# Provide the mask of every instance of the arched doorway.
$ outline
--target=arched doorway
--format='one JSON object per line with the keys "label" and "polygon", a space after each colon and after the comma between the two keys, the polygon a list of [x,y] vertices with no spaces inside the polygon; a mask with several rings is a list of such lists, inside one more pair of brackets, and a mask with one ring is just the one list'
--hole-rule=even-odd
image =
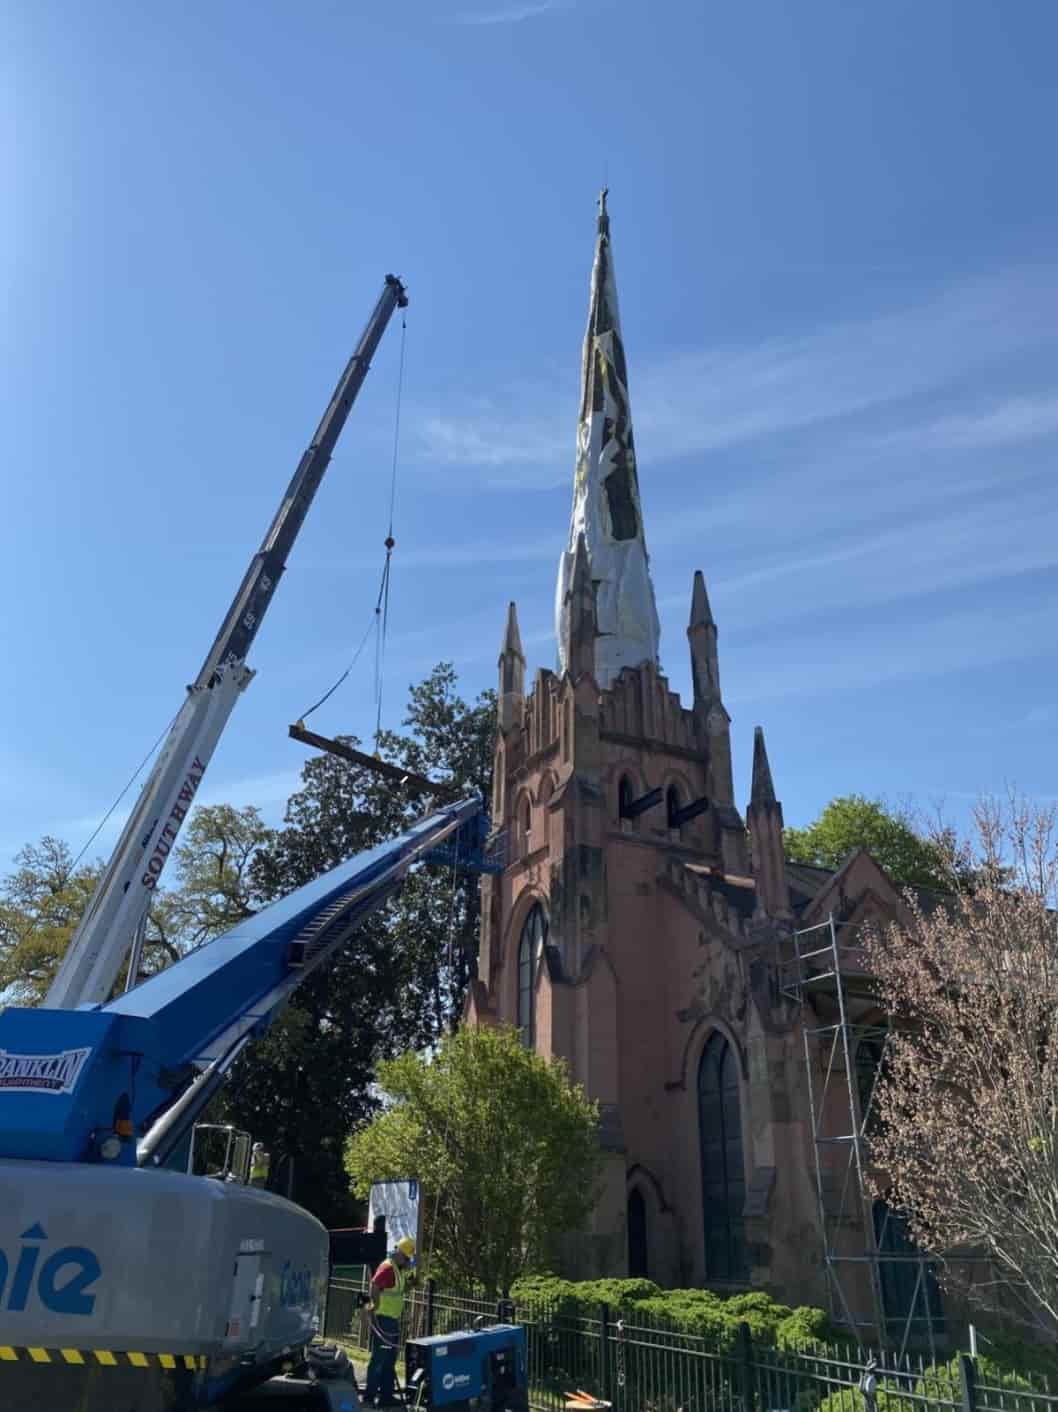
{"label": "arched doorway", "polygon": [[648,1277],[648,1235],[646,1203],[642,1192],[639,1187],[634,1187],[628,1196],[627,1209],[628,1271],[630,1277]]}
{"label": "arched doorway", "polygon": [[699,1066],[698,1081],[699,1125],[703,1191],[703,1219],[705,1242],[705,1268],[707,1281],[742,1282],[748,1279],[749,1265],[744,1230],[745,1181],[737,1056],[729,1041],[719,1032],[714,1032],[705,1046]]}

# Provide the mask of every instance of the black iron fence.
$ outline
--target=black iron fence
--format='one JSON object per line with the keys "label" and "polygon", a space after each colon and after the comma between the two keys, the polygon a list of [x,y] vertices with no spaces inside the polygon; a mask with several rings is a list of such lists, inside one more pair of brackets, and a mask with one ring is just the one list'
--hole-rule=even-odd
{"label": "black iron fence", "polygon": [[[969,1355],[956,1355],[945,1366],[929,1365],[922,1357],[875,1354],[856,1348],[779,1349],[755,1340],[744,1323],[726,1347],[637,1313],[599,1306],[592,1317],[541,1302],[499,1302],[447,1293],[428,1285],[412,1291],[406,1302],[400,1341],[473,1327],[475,1322],[514,1321],[526,1328],[530,1407],[536,1412],[562,1412],[571,1393],[584,1392],[612,1406],[614,1412],[1058,1412],[1058,1395],[1039,1374],[987,1372]],[[324,1331],[367,1356],[370,1317],[362,1310],[362,1285],[336,1278],[331,1284]]]}

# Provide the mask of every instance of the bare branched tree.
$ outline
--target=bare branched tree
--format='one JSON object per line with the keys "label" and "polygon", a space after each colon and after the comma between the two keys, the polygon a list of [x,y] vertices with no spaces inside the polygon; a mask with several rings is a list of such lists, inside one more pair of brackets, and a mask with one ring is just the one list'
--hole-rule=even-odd
{"label": "bare branched tree", "polygon": [[[874,1099],[879,1122],[871,1141],[874,1189],[904,1214],[919,1245],[941,1258],[960,1250],[980,1251],[1036,1323],[1042,1310],[1058,1323],[1058,914],[1058,809],[1038,807],[1012,794],[1005,802],[984,801],[975,811],[975,837],[960,846],[949,829],[943,838],[953,889],[930,906],[909,895],[905,920],[866,934],[865,949],[894,1028]],[[945,1267],[949,1284],[958,1278],[958,1264]]]}

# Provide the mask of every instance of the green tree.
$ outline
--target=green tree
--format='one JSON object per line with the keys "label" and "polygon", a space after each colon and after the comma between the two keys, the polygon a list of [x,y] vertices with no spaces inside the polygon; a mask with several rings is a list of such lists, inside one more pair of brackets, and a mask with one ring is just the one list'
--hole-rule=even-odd
{"label": "green tree", "polygon": [[257,899],[252,878],[252,866],[259,850],[272,840],[272,831],[262,821],[259,810],[253,805],[237,809],[229,804],[198,807],[191,815],[175,853],[175,886],[169,897],[166,912],[155,921],[159,934],[167,927],[174,943],[183,951],[224,933],[255,913]]}
{"label": "green tree", "polygon": [[[477,953],[478,903],[477,877],[429,867],[419,870],[385,906],[358,927],[343,954],[302,986],[274,1025],[241,1057],[207,1117],[247,1128],[271,1149],[274,1168],[284,1156],[295,1160],[295,1197],[331,1225],[348,1223],[354,1215],[342,1161],[342,1146],[351,1128],[375,1110],[372,1085],[377,1059],[432,1042],[457,1021]],[[185,826],[164,889],[154,894],[140,974],[149,974],[338,864],[398,833],[426,810],[431,802],[327,754],[308,759],[282,829],[268,830],[256,809],[221,805],[196,809]],[[40,1003],[99,877],[99,864],[74,869],[67,845],[49,838],[19,854],[17,870],[0,885],[0,987],[11,999]],[[453,666],[442,663],[412,689],[402,732],[383,733],[379,750],[384,757],[459,793],[490,796],[496,698],[485,692],[470,706],[459,695]]]}
{"label": "green tree", "polygon": [[93,893],[101,871],[99,863],[75,865],[67,843],[47,835],[38,843],[25,845],[15,857],[15,870],[0,882],[0,993],[13,1003],[32,1005],[41,1004],[82,914]]}
{"label": "green tree", "polygon": [[804,828],[785,828],[784,847],[788,859],[837,869],[857,848],[866,849],[897,885],[933,887],[946,891],[951,885],[950,863],[942,842],[916,832],[911,816],[906,811],[889,809],[883,801],[857,794],[833,798],[813,823]]}
{"label": "green tree", "polygon": [[[376,1111],[373,1084],[377,1061],[407,1049],[429,1045],[457,1021],[477,953],[478,900],[477,877],[426,866],[411,876],[399,893],[359,926],[341,955],[297,990],[280,1022],[236,1064],[222,1101],[224,1115],[266,1141],[275,1165],[283,1156],[294,1159],[294,1195],[328,1224],[348,1224],[353,1218],[348,1182],[342,1168],[342,1148],[349,1131]],[[324,753],[305,762],[302,787],[288,802],[285,825],[256,849],[247,876],[249,894],[256,906],[281,897],[350,857],[400,832],[431,806],[422,796],[400,791],[365,769]],[[382,756],[460,793],[490,797],[495,698],[486,692],[471,707],[457,695],[454,668],[442,663],[411,691],[404,734],[384,733],[379,743]],[[339,737],[357,747],[354,737]]]}
{"label": "green tree", "polygon": [[507,1292],[518,1277],[550,1266],[562,1236],[581,1229],[595,1200],[600,1158],[597,1140],[597,1108],[569,1078],[565,1065],[527,1050],[514,1030],[484,1028],[447,1034],[432,1054],[409,1052],[379,1066],[379,1083],[386,1096],[386,1107],[348,1139],[344,1162],[355,1193],[363,1198],[374,1181],[417,1176],[426,1212],[425,1246],[429,1270],[465,1289],[481,1285],[490,1296]]}

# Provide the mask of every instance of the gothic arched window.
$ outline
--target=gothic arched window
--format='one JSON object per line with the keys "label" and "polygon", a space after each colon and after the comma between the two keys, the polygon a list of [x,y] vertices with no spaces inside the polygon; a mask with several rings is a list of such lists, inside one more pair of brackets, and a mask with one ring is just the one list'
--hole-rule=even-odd
{"label": "gothic arched window", "polygon": [[518,979],[517,1024],[526,1048],[533,1048],[535,1041],[534,993],[537,969],[547,935],[547,921],[542,907],[538,902],[532,908],[523,926],[518,946]]}
{"label": "gothic arched window", "polygon": [[629,776],[625,775],[620,779],[618,791],[619,817],[623,819],[626,815],[625,811],[634,802],[635,792],[633,784]]}
{"label": "gothic arched window", "polygon": [[703,1050],[698,1072],[698,1095],[703,1195],[703,1219],[705,1239],[705,1267],[707,1280],[742,1282],[748,1278],[748,1258],[745,1240],[743,1213],[746,1193],[741,1122],[737,1055],[726,1037],[715,1031]]}
{"label": "gothic arched window", "polygon": [[680,829],[680,824],[677,816],[682,804],[680,791],[677,785],[670,785],[666,794],[667,821],[669,829]]}
{"label": "gothic arched window", "polygon": [[880,1038],[868,1037],[861,1040],[857,1047],[855,1059],[857,1089],[860,1109],[861,1131],[875,1131],[877,1114],[873,1099],[874,1088],[883,1058],[883,1042]]}
{"label": "gothic arched window", "polygon": [[911,1236],[904,1218],[880,1198],[873,1203],[873,1215],[884,1316],[890,1332],[904,1338],[905,1330],[921,1335],[931,1326],[934,1332],[943,1331],[944,1319],[942,1302],[934,1264],[923,1262],[921,1269],[914,1257],[923,1253]]}

